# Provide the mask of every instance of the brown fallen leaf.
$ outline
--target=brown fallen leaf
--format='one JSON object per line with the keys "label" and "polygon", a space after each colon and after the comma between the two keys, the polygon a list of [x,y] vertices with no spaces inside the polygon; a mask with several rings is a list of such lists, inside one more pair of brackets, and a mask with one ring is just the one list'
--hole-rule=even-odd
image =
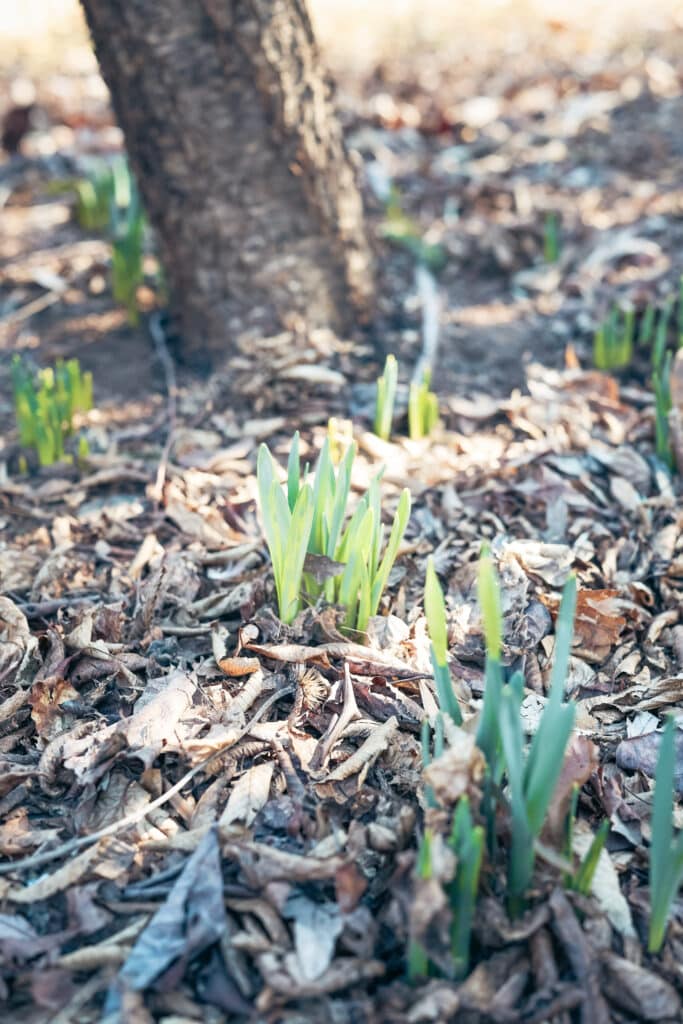
{"label": "brown fallen leaf", "polygon": [[62,707],[65,703],[79,699],[79,692],[65,679],[58,677],[49,677],[36,681],[31,688],[29,699],[31,707],[31,717],[42,740],[48,741],[61,732],[73,721],[73,715]]}
{"label": "brown fallen leaf", "polygon": [[612,1002],[641,1021],[681,1020],[681,1000],[677,992],[669,982],[644,967],[626,960],[609,951],[602,956],[603,984],[605,992]]}
{"label": "brown fallen leaf", "polygon": [[544,832],[544,839],[551,845],[561,845],[566,825],[566,820],[574,786],[581,788],[599,766],[599,752],[597,746],[584,736],[572,734],[565,755],[562,770],[549,807]]}
{"label": "brown fallen leaf", "polygon": [[227,676],[234,677],[238,677],[251,674],[259,670],[260,666],[259,660],[255,658],[239,657],[226,657],[219,660],[217,663],[219,667]]}
{"label": "brown fallen leaf", "polygon": [[43,844],[57,839],[59,835],[59,829],[55,828],[39,829],[31,829],[26,808],[20,808],[16,813],[5,821],[0,827],[0,854],[10,857],[34,849]]}
{"label": "brown fallen leaf", "polygon": [[[618,591],[605,589],[601,590],[580,589],[577,594],[577,600],[572,653],[590,663],[599,664],[605,661],[617,643],[627,621],[622,613],[623,605]],[[540,599],[556,616],[559,606],[558,597],[540,594]]]}

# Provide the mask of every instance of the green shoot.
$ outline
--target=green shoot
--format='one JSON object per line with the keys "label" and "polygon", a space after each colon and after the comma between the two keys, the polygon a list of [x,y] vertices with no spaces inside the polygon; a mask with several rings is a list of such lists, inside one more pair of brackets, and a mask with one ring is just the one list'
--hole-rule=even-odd
{"label": "green shoot", "polygon": [[656,771],[653,810],[651,825],[650,875],[649,879],[650,887],[651,911],[648,940],[648,952],[658,954],[663,944],[673,901],[683,879],[683,831],[674,836],[673,825],[673,802],[675,758],[674,719],[669,715],[662,735]]}
{"label": "green shoot", "polygon": [[669,298],[660,312],[657,323],[652,352],[652,359],[653,371],[656,373],[661,370],[665,360],[666,353],[669,323],[673,307],[673,300]]}
{"label": "green shoot", "polygon": [[609,370],[622,369],[630,364],[633,353],[633,344],[635,329],[635,311],[632,307],[621,311],[616,305],[607,317],[596,330],[594,337],[593,354],[594,365],[600,370]]}
{"label": "green shoot", "polygon": [[449,888],[450,901],[453,915],[451,930],[451,949],[455,978],[461,978],[468,973],[472,924],[475,910],[484,845],[484,828],[474,825],[467,796],[462,796],[459,801],[454,816],[449,844],[457,857],[457,865],[455,877]]}
{"label": "green shoot", "polygon": [[502,643],[502,616],[499,585],[488,549],[484,545],[479,563],[478,592],[483,624],[486,648],[484,698],[476,738],[477,745],[483,752],[486,762],[482,808],[487,826],[487,835],[490,854],[494,852],[495,838],[496,795],[502,776],[503,768],[502,747],[498,717],[503,684],[503,672],[501,663]]}
{"label": "green shoot", "polygon": [[675,462],[670,438],[669,415],[672,409],[671,381],[672,351],[667,351],[661,362],[653,366],[652,382],[655,401],[655,448],[657,456],[671,471],[674,467]]}
{"label": "green shoot", "polygon": [[644,312],[641,320],[638,337],[638,345],[647,348],[651,346],[654,335],[656,316],[656,307],[650,302]]}
{"label": "green shoot", "polygon": [[[589,895],[601,853],[604,848],[610,829],[610,821],[606,818],[600,826],[582,860],[573,872],[566,872],[563,877],[564,884],[567,888],[578,892],[585,896]],[[574,858],[573,848],[574,828],[578,805],[579,785],[573,784],[570,807],[567,817],[566,832],[565,855],[570,864]]]}
{"label": "green shoot", "polygon": [[512,688],[512,682],[502,689],[500,708],[500,729],[511,796],[512,839],[508,875],[508,899],[511,914],[516,915],[521,911],[525,892],[531,881],[535,859],[535,842],[539,835],[563,765],[564,755],[574,722],[575,706],[562,701],[570,654],[576,597],[576,580],[571,576],[564,589],[556,626],[555,654],[548,700],[525,762],[523,750],[523,727],[519,712],[521,692]]}
{"label": "green shoot", "polygon": [[303,569],[313,518],[314,505],[312,489],[307,484],[302,486],[291,510],[276,476],[272,457],[266,445],[260,445],[257,464],[257,479],[264,530],[272,562],[280,617],[285,624],[291,623],[298,613]]}
{"label": "green shoot", "polygon": [[543,245],[544,261],[547,263],[555,263],[559,260],[560,254],[560,241],[559,218],[557,213],[553,212],[548,212],[545,217],[544,222],[544,232]]}
{"label": "green shoot", "polygon": [[[350,603],[343,602],[347,608],[347,625],[353,628],[355,617],[355,629],[363,633],[367,628],[369,618],[377,614],[382,596],[407,526],[411,508],[410,493],[407,488],[402,491],[386,545],[382,552],[383,530],[381,522],[377,484],[375,508],[370,505],[361,522],[359,548],[353,552],[341,581],[343,589],[347,573],[352,582]],[[353,601],[358,580],[358,602],[355,608]],[[373,491],[372,484],[367,498],[371,501]]]}
{"label": "green shoot", "polygon": [[426,370],[421,383],[414,382],[410,383],[408,410],[409,436],[414,440],[429,436],[438,422],[438,400],[436,394],[429,390],[432,375]]}
{"label": "green shoot", "polygon": [[454,692],[448,662],[447,624],[444,599],[434,566],[433,558],[429,556],[425,583],[424,602],[431,644],[430,652],[439,706],[442,712],[449,715],[457,725],[462,724],[462,717],[457,699]]}
{"label": "green shoot", "polygon": [[610,821],[606,818],[601,824],[588,849],[569,884],[570,888],[585,896],[590,894],[592,883],[598,864],[600,856],[604,848],[610,829]]}
{"label": "green shoot", "polygon": [[[408,977],[410,981],[415,981],[428,976],[429,970],[429,961],[423,945],[416,938],[411,938],[408,950]],[[425,881],[431,879],[433,873],[432,868],[432,833],[428,828],[424,833],[420,843],[415,871],[418,879]]]}
{"label": "green shoot", "polygon": [[384,370],[382,376],[377,379],[376,398],[376,407],[374,423],[374,433],[382,439],[387,441],[390,437],[394,412],[398,375],[398,366],[395,356],[390,354],[386,358]]}
{"label": "green shoot", "polygon": [[123,178],[118,190],[128,201],[126,205],[118,204],[112,207],[112,218],[110,222],[110,228],[112,235],[112,289],[115,300],[125,307],[131,324],[136,325],[139,321],[139,312],[137,298],[137,290],[144,280],[144,271],[143,267],[145,219],[137,189],[128,171],[128,179]]}
{"label": "green shoot", "polygon": [[[20,441],[23,446],[36,449],[40,466],[48,466],[62,460],[71,461],[71,455],[66,452],[66,442],[73,432],[73,420],[76,413],[90,411],[93,403],[91,373],[82,373],[77,359],[58,360],[55,367],[41,370],[35,379],[28,371],[18,356],[14,356],[11,365],[15,412]],[[78,450],[86,440],[81,438]]]}
{"label": "green shoot", "polygon": [[438,274],[444,267],[447,259],[446,251],[441,245],[428,243],[424,241],[418,224],[403,211],[398,190],[392,186],[389,198],[385,206],[386,218],[382,227],[384,236],[390,241],[411,253],[416,262],[423,265],[434,274]]}
{"label": "green shoot", "polygon": [[[429,719],[425,718],[422,722],[421,729],[421,752],[423,769],[427,768],[432,762],[431,739],[431,730]],[[434,728],[434,748],[433,755],[436,759],[444,752],[444,725],[442,716],[440,712],[436,717]],[[425,785],[425,799],[428,806],[434,808],[439,805],[432,786]]]}

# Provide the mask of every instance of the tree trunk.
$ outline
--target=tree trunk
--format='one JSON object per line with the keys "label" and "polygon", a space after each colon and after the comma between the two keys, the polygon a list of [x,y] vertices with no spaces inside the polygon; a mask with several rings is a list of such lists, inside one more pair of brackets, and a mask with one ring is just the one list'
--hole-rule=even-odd
{"label": "tree trunk", "polygon": [[82,0],[103,75],[106,80],[151,223],[159,236],[162,261],[181,335],[181,355],[197,363],[214,364],[229,356],[237,333],[251,327],[267,330],[279,327],[294,312],[312,326],[329,326],[338,332],[347,330],[354,315],[363,320],[370,312],[373,289],[371,253],[364,230],[361,200],[333,104],[331,83],[322,66],[303,0]]}

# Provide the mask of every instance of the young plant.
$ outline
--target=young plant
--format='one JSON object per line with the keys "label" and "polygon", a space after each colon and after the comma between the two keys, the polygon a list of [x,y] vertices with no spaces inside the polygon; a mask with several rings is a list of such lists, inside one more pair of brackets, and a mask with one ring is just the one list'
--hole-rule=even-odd
{"label": "young plant", "polygon": [[524,732],[520,712],[521,691],[510,684],[502,689],[500,705],[500,730],[510,791],[512,837],[508,875],[508,900],[511,914],[516,915],[522,910],[525,893],[531,881],[535,860],[535,842],[540,834],[563,764],[565,751],[574,724],[575,710],[574,704],[562,702],[571,648],[576,596],[576,580],[571,576],[564,588],[556,626],[555,653],[548,699],[527,757],[524,757]]}
{"label": "young plant", "polygon": [[398,377],[398,366],[395,356],[390,354],[386,358],[383,374],[377,379],[376,392],[376,408],[374,422],[374,433],[382,439],[387,441],[390,437],[393,419]]}
{"label": "young plant", "polygon": [[638,346],[645,348],[650,348],[653,340],[655,329],[657,309],[652,303],[649,303],[643,313],[640,324],[638,336]]}
{"label": "young plant", "polygon": [[309,485],[305,484],[298,489],[294,502],[290,505],[277,479],[273,459],[266,445],[262,444],[259,450],[257,464],[257,480],[264,531],[272,562],[280,617],[285,624],[291,623],[298,612],[302,581],[303,568],[313,521],[314,504],[313,493]]}
{"label": "young plant", "polygon": [[[564,875],[564,883],[568,889],[576,891],[585,896],[589,895],[601,853],[604,848],[610,829],[609,819],[605,819],[601,824],[588,849],[575,870]],[[570,809],[567,816],[567,822],[565,852],[567,859],[571,864],[573,858],[573,836],[578,804],[579,787],[576,783],[573,787]]]}
{"label": "young plant", "polygon": [[612,370],[624,368],[630,364],[633,353],[633,343],[635,327],[635,311],[631,308],[624,310],[615,307],[597,329],[594,336],[593,357],[596,368],[602,370]]}
{"label": "young plant", "polygon": [[[423,769],[427,768],[432,761],[431,738],[432,731],[428,717],[422,721],[421,730],[421,745],[422,765]],[[440,711],[435,718],[434,728],[433,757],[438,758],[444,753],[444,725],[443,716]],[[425,797],[427,805],[433,808],[438,806],[438,802],[434,793],[433,787],[425,785]]]}
{"label": "young plant", "polygon": [[449,887],[449,894],[453,917],[451,928],[451,952],[455,977],[459,979],[468,974],[472,925],[476,903],[484,845],[484,827],[474,825],[467,796],[462,796],[456,807],[449,844],[456,856],[457,864],[455,876]]}
{"label": "young plant", "polygon": [[115,197],[114,171],[111,165],[98,161],[86,177],[75,182],[74,188],[76,195],[76,218],[79,226],[88,231],[102,231],[108,226]]}
{"label": "young plant", "polygon": [[421,264],[434,274],[438,274],[444,267],[447,259],[446,251],[442,245],[426,243],[423,238],[418,224],[403,211],[399,191],[392,186],[385,208],[386,218],[382,227],[384,236],[391,242],[407,250],[414,258],[417,263]]}
{"label": "young plant", "polygon": [[[291,593],[297,593],[297,605],[288,622],[298,611],[298,597],[302,590],[313,600],[323,595],[328,601],[341,604],[346,608],[346,626],[361,632],[366,630],[369,618],[377,613],[380,601],[407,525],[410,512],[410,495],[406,488],[401,495],[387,543],[383,547],[384,531],[382,523],[378,474],[345,527],[355,449],[349,445],[336,473],[331,458],[329,437],[325,439],[316,467],[312,487],[307,482],[308,466],[301,473],[298,431],[292,441],[288,463],[286,500],[280,489],[284,504],[293,522],[302,494],[310,491],[310,521],[307,513],[305,521],[308,525],[301,559],[297,548],[296,566],[300,565],[295,580],[288,573],[289,601],[292,608]],[[266,446],[261,445],[258,470],[264,483],[259,485],[262,513],[265,522],[264,501],[275,479],[272,458]],[[313,572],[303,572],[306,553],[327,559],[328,570],[321,583]],[[271,547],[277,589],[278,575]],[[289,544],[281,544],[281,551],[289,552]]]}
{"label": "young plant", "polygon": [[376,476],[346,529],[339,546],[337,560],[345,562],[346,566],[339,582],[338,600],[346,609],[346,626],[363,633],[367,628],[370,617],[376,614],[409,519],[411,506],[410,493],[407,488],[402,491],[395,514],[387,543],[383,547],[384,529],[382,524],[379,491],[379,480]]}
{"label": "young plant", "polygon": [[[77,359],[58,360],[55,367],[42,369],[34,379],[18,356],[14,356],[11,365],[15,412],[20,441],[22,445],[36,449],[40,466],[49,466],[61,460],[70,460],[65,447],[67,440],[73,433],[73,420],[76,412],[86,412],[92,408],[92,374],[82,373]],[[86,440],[82,437],[78,452],[83,450],[82,443]]]}
{"label": "young plant", "polygon": [[426,370],[421,383],[414,382],[410,383],[408,410],[409,436],[414,440],[429,436],[438,422],[438,400],[436,394],[429,390],[432,375]]}
{"label": "young plant", "polygon": [[502,777],[504,765],[498,715],[503,687],[503,671],[501,662],[502,646],[502,615],[499,585],[488,549],[485,545],[480,556],[478,579],[478,595],[482,618],[486,650],[484,699],[475,742],[485,756],[486,768],[483,790],[482,808],[486,824],[489,850],[492,855],[495,849],[495,820],[498,792]]}
{"label": "young plant", "polygon": [[585,896],[590,894],[594,876],[610,830],[610,820],[605,819],[594,836],[590,846],[577,868],[568,886],[571,889]]}
{"label": "young plant", "polygon": [[669,469],[673,470],[675,463],[670,437],[669,416],[673,406],[671,391],[671,371],[673,356],[671,351],[667,351],[659,363],[653,366],[652,380],[655,402],[655,448],[657,456]]}
{"label": "young plant", "polygon": [[554,212],[548,212],[545,217],[544,222],[544,230],[543,245],[544,261],[547,263],[555,263],[559,260],[560,254],[560,223],[558,214]]}
{"label": "young plant", "polygon": [[653,372],[657,373],[661,370],[666,358],[669,323],[673,308],[673,300],[669,297],[660,313],[657,322],[652,350],[652,360]]}
{"label": "young plant", "polygon": [[112,289],[115,300],[126,308],[129,321],[134,326],[139,322],[139,311],[137,297],[138,287],[143,283],[144,271],[143,267],[145,220],[137,188],[133,179],[129,177],[127,190],[123,194],[129,201],[124,205],[117,204],[113,206],[110,227],[112,238]]}
{"label": "young plant", "polygon": [[[408,977],[410,981],[416,981],[429,975],[429,960],[422,944],[416,938],[411,938],[408,947]],[[433,876],[432,861],[432,832],[427,828],[422,837],[418,851],[416,870],[417,878],[423,881],[428,881]]]}
{"label": "young plant", "polygon": [[[451,832],[448,842],[456,857],[456,872],[447,889],[452,913],[451,936],[451,951],[454,977],[460,978],[467,974],[468,966],[472,924],[477,897],[484,842],[484,827],[474,825],[468,797],[463,795],[458,802],[453,819]],[[444,751],[444,728],[443,717],[440,712],[436,717],[434,725],[434,757],[438,758]],[[431,732],[429,722],[426,718],[422,724],[422,754],[423,768],[428,767],[432,759],[430,748]],[[425,797],[428,807],[435,808],[439,806],[432,787],[425,786]]]}
{"label": "young plant", "polygon": [[651,909],[648,940],[648,952],[658,954],[663,944],[673,901],[683,880],[683,831],[674,836],[673,825],[673,802],[675,758],[674,719],[669,715],[662,735],[657,764],[651,831],[650,870],[649,874]]}
{"label": "young plant", "polygon": [[433,559],[430,555],[427,565],[424,596],[424,604],[431,644],[430,651],[439,706],[442,712],[449,715],[457,725],[462,724],[462,717],[457,699],[454,693],[448,662],[447,624],[444,598],[434,566]]}

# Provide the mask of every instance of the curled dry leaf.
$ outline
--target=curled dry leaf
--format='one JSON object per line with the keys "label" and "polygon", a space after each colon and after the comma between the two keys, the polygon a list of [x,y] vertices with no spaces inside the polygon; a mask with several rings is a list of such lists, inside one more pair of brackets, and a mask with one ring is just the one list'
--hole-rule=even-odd
{"label": "curled dry leaf", "polygon": [[260,669],[260,663],[258,659],[245,657],[226,657],[221,659],[217,662],[219,667],[227,676],[234,677],[249,675],[256,672]]}
{"label": "curled dry leaf", "polygon": [[445,806],[453,806],[464,793],[473,794],[484,775],[486,765],[483,754],[476,745],[474,736],[462,729],[458,728],[456,742],[452,742],[440,757],[434,759],[423,771],[423,782],[432,788],[439,803]]}
{"label": "curled dry leaf", "polygon": [[395,717],[391,717],[384,723],[373,730],[358,750],[329,773],[325,782],[338,782],[349,778],[370,765],[388,745],[392,737],[398,728],[398,722]]}

